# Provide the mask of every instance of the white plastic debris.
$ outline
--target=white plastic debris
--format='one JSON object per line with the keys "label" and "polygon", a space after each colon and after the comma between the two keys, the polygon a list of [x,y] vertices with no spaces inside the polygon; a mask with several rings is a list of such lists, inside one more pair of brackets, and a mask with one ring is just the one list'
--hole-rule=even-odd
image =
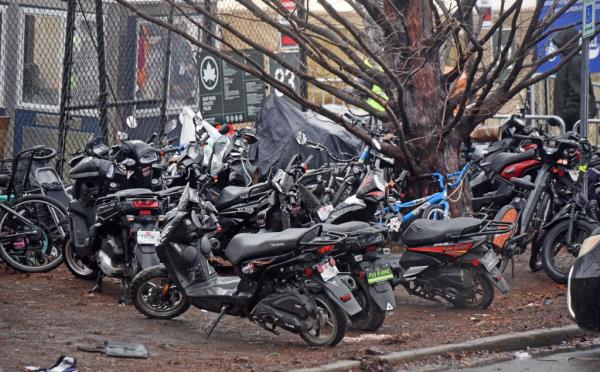
{"label": "white plastic debris", "polygon": [[525,351],[519,351],[514,354],[514,358],[518,360],[522,360],[531,359],[532,357],[532,356],[529,352]]}

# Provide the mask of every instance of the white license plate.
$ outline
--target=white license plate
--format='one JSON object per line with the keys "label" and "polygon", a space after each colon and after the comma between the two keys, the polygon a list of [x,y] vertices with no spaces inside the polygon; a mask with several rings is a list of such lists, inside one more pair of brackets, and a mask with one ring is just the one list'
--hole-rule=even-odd
{"label": "white license plate", "polygon": [[494,251],[490,249],[483,257],[481,261],[488,272],[491,272],[497,265],[500,261],[499,257],[496,255]]}
{"label": "white license plate", "polygon": [[160,232],[158,231],[138,231],[137,234],[137,244],[152,245],[157,245],[160,241]]}
{"label": "white license plate", "polygon": [[323,280],[327,281],[335,277],[339,272],[336,266],[333,266],[326,262],[318,265],[317,268]]}

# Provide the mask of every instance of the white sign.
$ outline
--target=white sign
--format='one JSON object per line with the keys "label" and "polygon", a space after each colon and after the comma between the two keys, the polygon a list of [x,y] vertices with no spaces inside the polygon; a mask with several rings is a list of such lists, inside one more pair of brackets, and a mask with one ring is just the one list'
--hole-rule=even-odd
{"label": "white sign", "polygon": [[215,89],[218,83],[219,79],[219,69],[216,60],[210,56],[206,56],[201,63],[201,80],[204,87],[209,91]]}
{"label": "white sign", "polygon": [[493,24],[492,5],[492,1],[490,0],[478,0],[477,2],[477,6],[479,9],[482,19],[483,17],[482,27],[491,28]]}

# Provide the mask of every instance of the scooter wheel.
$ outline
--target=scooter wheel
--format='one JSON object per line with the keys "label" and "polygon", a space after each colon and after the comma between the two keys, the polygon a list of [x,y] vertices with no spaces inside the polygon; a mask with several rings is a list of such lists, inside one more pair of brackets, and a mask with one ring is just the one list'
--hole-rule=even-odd
{"label": "scooter wheel", "polygon": [[457,308],[468,309],[487,309],[493,301],[494,297],[494,285],[488,277],[478,272],[472,273],[472,280],[474,288],[475,296],[471,298],[462,298],[452,302],[452,305]]}
{"label": "scooter wheel", "polygon": [[330,299],[323,292],[314,297],[316,305],[316,310],[314,316],[314,324],[312,328],[305,332],[299,334],[310,346],[335,346],[342,340],[346,333],[347,327],[347,321],[346,316],[342,309]]}
{"label": "scooter wheel", "polygon": [[135,276],[131,285],[131,291],[133,298],[133,303],[137,310],[149,318],[166,320],[174,318],[186,312],[189,308],[191,304],[187,296],[181,291],[177,287],[170,277],[165,267],[161,264],[147,268],[140,272]]}
{"label": "scooter wheel", "polygon": [[356,298],[363,310],[358,314],[351,318],[351,329],[373,332],[377,331],[383,324],[385,320],[385,311],[380,308],[363,289],[359,287],[358,291],[354,294]]}
{"label": "scooter wheel", "polygon": [[76,277],[80,279],[92,281],[97,279],[98,274],[98,270],[90,267],[83,263],[79,257],[75,253],[73,245],[71,243],[71,239],[68,239],[65,243],[63,249],[64,262],[70,272]]}

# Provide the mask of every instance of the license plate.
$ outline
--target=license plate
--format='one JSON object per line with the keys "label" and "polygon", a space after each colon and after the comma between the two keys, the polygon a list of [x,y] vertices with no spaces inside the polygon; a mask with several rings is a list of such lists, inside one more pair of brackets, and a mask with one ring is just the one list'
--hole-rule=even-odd
{"label": "license plate", "polygon": [[137,234],[137,242],[138,244],[151,245],[157,245],[160,241],[160,232],[158,231],[138,231]]}
{"label": "license plate", "polygon": [[319,273],[320,273],[323,280],[327,281],[335,277],[339,272],[336,266],[333,266],[328,263],[330,262],[326,262],[318,265],[317,264],[317,269]]}
{"label": "license plate", "polygon": [[392,279],[393,279],[393,273],[391,268],[387,266],[383,266],[367,272],[367,280],[368,284],[374,284]]}
{"label": "license plate", "polygon": [[494,251],[490,249],[483,257],[481,261],[488,272],[492,271],[497,265],[500,261],[499,257],[496,255]]}

